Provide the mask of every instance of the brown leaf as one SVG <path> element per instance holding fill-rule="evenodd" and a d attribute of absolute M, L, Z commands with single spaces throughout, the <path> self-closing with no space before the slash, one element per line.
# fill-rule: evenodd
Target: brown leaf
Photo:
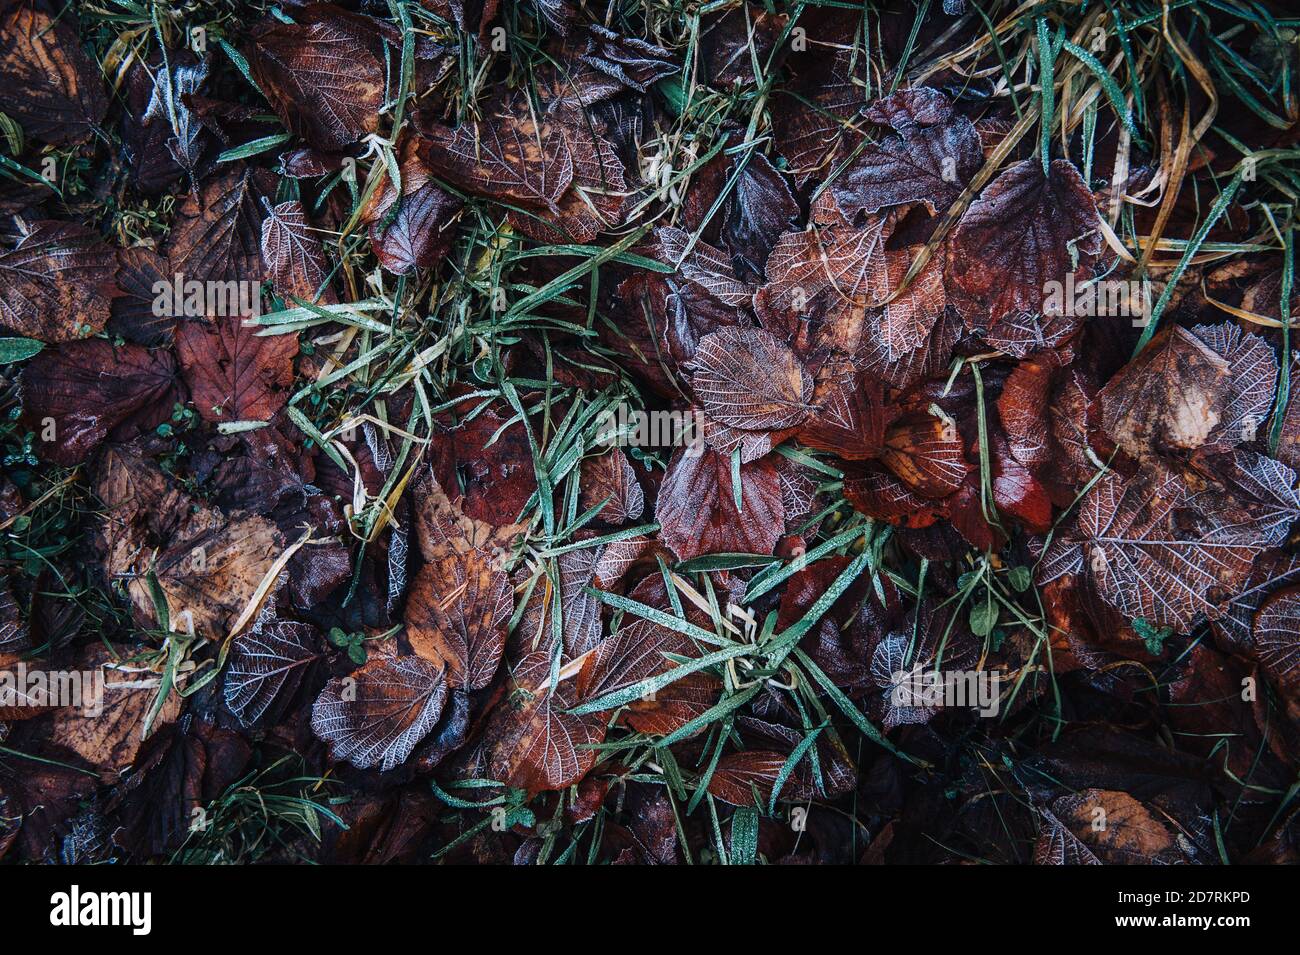
<path fill-rule="evenodd" d="M 52 715 L 50 725 L 51 738 L 79 755 L 99 770 L 106 781 L 111 781 L 133 763 L 143 742 L 144 721 L 154 703 L 156 690 L 136 682 L 136 675 L 112 665 L 119 659 L 102 644 L 92 644 L 85 648 L 78 662 L 78 668 L 84 673 L 102 673 L 104 681 L 102 711 L 94 716 L 82 709 L 64 707 Z M 172 691 L 153 720 L 153 731 L 174 721 L 180 715 L 181 699 Z"/>
<path fill-rule="evenodd" d="M 33 2 L 11 2 L 0 14 L 0 72 L 6 80 L 0 88 L 0 108 L 29 135 L 54 146 L 74 145 L 88 139 L 103 119 L 108 107 L 99 70 L 82 50 L 75 16 L 64 9 L 55 17 Z"/>
<path fill-rule="evenodd" d="M 1053 803 L 1053 811 L 1057 817 L 1089 851 L 1104 863 L 1137 865 L 1172 864 L 1186 861 L 1176 839 L 1162 820 L 1149 808 L 1126 793 L 1099 789 L 1087 789 L 1077 794 L 1062 796 Z"/>
<path fill-rule="evenodd" d="M 176 336 L 177 353 L 199 415 L 207 422 L 259 420 L 268 421 L 285 405 L 293 378 L 293 360 L 299 349 L 296 334 L 260 336 L 257 327 L 245 325 L 242 317 L 216 317 L 210 321 L 187 321 L 178 328 Z"/>
<path fill-rule="evenodd" d="M 682 560 L 709 553 L 730 552 L 770 554 L 783 531 L 785 515 L 776 467 L 767 458 L 740 465 L 741 509 L 737 510 L 732 483 L 730 458 L 706 448 L 702 453 L 690 455 L 681 450 L 674 455 L 659 491 L 655 513 L 664 543 Z"/>
<path fill-rule="evenodd" d="M 1025 312 L 1036 314 L 1043 312 L 1048 282 L 1065 282 L 1067 275 L 1090 264 L 1100 250 L 1099 219 L 1095 202 L 1074 165 L 1065 159 L 1054 160 L 1046 177 L 1038 160 L 1026 160 L 1005 169 L 964 213 L 950 241 L 948 252 L 948 278 L 975 301 L 978 311 L 965 316 L 970 327 L 991 325 L 1008 313 Z M 1077 266 L 1072 260 L 1071 248 L 1078 252 Z"/>
<path fill-rule="evenodd" d="M 174 278 L 165 259 L 149 248 L 134 247 L 118 251 L 117 287 L 122 294 L 113 299 L 109 330 L 131 342 L 147 346 L 171 345 L 177 316 L 157 307 L 158 294 L 153 290 L 160 281 L 174 287 Z"/>
<path fill-rule="evenodd" d="M 286 127 L 318 149 L 330 151 L 342 149 L 378 129 L 378 116 L 385 89 L 385 68 L 354 28 L 343 18 L 329 18 L 306 24 L 275 23 L 258 30 L 245 51 L 255 80 Z"/>
<path fill-rule="evenodd" d="M 318 634 L 312 626 L 295 621 L 278 619 L 264 610 L 251 629 L 235 638 L 231 645 L 230 656 L 224 677 L 224 698 L 226 705 L 245 727 L 272 725 L 278 721 L 293 698 L 310 666 L 323 655 Z"/>
<path fill-rule="evenodd" d="M 378 768 L 383 773 L 405 762 L 417 745 L 436 725 L 447 696 L 445 675 L 441 668 L 419 657 L 408 656 L 399 658 L 374 658 L 348 676 L 330 680 L 312 707 L 311 730 L 329 744 L 332 758 L 347 761 L 360 769 Z"/>
<path fill-rule="evenodd" d="M 709 416 L 726 426 L 746 430 L 777 430 L 799 424 L 809 416 L 813 389 L 812 379 L 794 354 L 766 330 L 726 327 L 703 338 L 690 365 L 693 391 Z"/>
<path fill-rule="evenodd" d="M 548 120 L 538 126 L 525 110 L 518 112 L 505 103 L 494 116 L 482 122 L 465 122 L 453 131 L 438 126 L 427 131 L 421 150 L 436 173 L 465 190 L 494 199 L 514 202 L 557 212 L 559 201 L 574 180 L 574 160 L 559 124 Z"/>
<path fill-rule="evenodd" d="M 1291 586 L 1279 591 L 1268 598 L 1256 613 L 1253 631 L 1254 653 L 1264 671 L 1290 702 L 1300 701 L 1300 587 Z"/>
<path fill-rule="evenodd" d="M 953 422 L 924 413 L 913 413 L 899 419 L 887 429 L 880 458 L 883 464 L 916 493 L 926 498 L 942 498 L 956 491 L 971 468 L 964 455 L 961 436 Z"/>
<path fill-rule="evenodd" d="M 979 137 L 969 119 L 954 113 L 948 98 L 938 91 L 924 87 L 901 90 L 872 104 L 865 114 L 870 122 L 890 127 L 896 134 L 866 145 L 855 162 L 834 181 L 832 188 L 845 213 L 876 212 L 888 207 L 924 203 L 932 216 L 949 208 L 984 162 Z"/>
<path fill-rule="evenodd" d="M 329 283 L 330 267 L 320 240 L 311 227 L 301 202 L 292 200 L 274 206 L 262 224 L 261 251 L 264 266 L 277 292 L 288 302 L 290 297 L 318 304 L 333 304 L 337 299 Z"/>
<path fill-rule="evenodd" d="M 514 670 L 510 702 L 498 708 L 486 732 L 490 742 L 489 770 L 494 778 L 530 793 L 563 789 L 578 782 L 594 765 L 599 752 L 589 747 L 605 740 L 605 714 L 575 715 L 567 712 L 577 701 L 570 681 L 563 681 L 552 690 L 549 686 L 550 660 L 546 650 L 524 657 Z"/>
<path fill-rule="evenodd" d="M 260 282 L 266 275 L 261 253 L 261 225 L 264 215 L 262 202 L 275 194 L 275 176 L 266 169 L 254 169 L 236 161 L 226 171 L 207 180 L 198 192 L 188 194 L 177 211 L 167 245 L 171 272 L 186 281 L 223 281 L 236 280 Z"/>
<path fill-rule="evenodd" d="M 1225 413 L 1231 365 L 1197 336 L 1178 326 L 1171 326 L 1154 338 L 1146 348 L 1099 392 L 1102 425 L 1121 448 L 1138 459 L 1155 454 L 1194 450 L 1208 443 L 1213 432 L 1227 422 Z"/>
<path fill-rule="evenodd" d="M 89 229 L 78 224 L 39 220 L 14 250 L 0 255 L 0 327 L 21 335 L 49 342 L 61 342 L 84 338 L 102 329 L 108 319 L 116 269 L 114 253 Z"/>
<path fill-rule="evenodd" d="M 581 504 L 584 510 L 600 506 L 599 519 L 607 524 L 619 526 L 638 519 L 642 515 L 645 504 L 644 494 L 625 453 L 617 447 L 603 454 L 584 458 L 580 464 L 581 484 Z"/>
<path fill-rule="evenodd" d="M 864 460 L 879 457 L 883 446 L 885 422 L 882 385 L 874 377 L 856 374 L 851 362 L 842 359 L 825 363 L 817 373 L 812 401 L 815 409 L 810 418 L 802 425 L 798 435 L 800 442 L 812 448 L 828 451 L 846 460 Z"/>
<path fill-rule="evenodd" d="M 386 176 L 383 186 L 367 205 L 363 218 L 368 221 L 371 244 L 376 256 L 384 267 L 395 274 L 405 274 L 413 270 L 435 267 L 449 249 L 455 236 L 454 223 L 463 205 L 460 199 L 442 189 L 432 180 L 430 168 L 413 142 L 404 148 L 401 168 L 401 199 L 398 203 L 397 191 Z"/>
<path fill-rule="evenodd" d="M 464 553 L 447 555 L 424 566 L 413 582 L 406 609 L 406 634 L 414 653 L 443 669 L 448 687 L 477 691 L 490 683 L 504 652 L 507 627 L 512 609 L 510 580 L 490 554 L 472 548 Z"/>
<path fill-rule="evenodd" d="M 116 347 L 108 340 L 98 339 L 70 343 L 40 352 L 23 370 L 26 415 L 42 440 L 37 449 L 51 461 L 67 466 L 82 462 L 110 433 L 128 439 L 169 419 L 174 401 L 182 397 L 176 393 L 176 369 L 170 354 L 131 345 Z M 46 436 L 47 422 L 52 423 L 53 435 Z"/>
<path fill-rule="evenodd" d="M 1139 618 L 1186 633 L 1201 614 L 1219 615 L 1218 602 L 1236 591 L 1249 575 L 1255 557 L 1286 535 L 1286 524 L 1267 519 L 1265 526 L 1254 524 L 1231 506 L 1225 490 L 1190 474 L 1153 467 L 1128 480 L 1111 471 L 1101 478 L 1080 504 L 1077 539 L 1058 539 L 1044 555 L 1040 567 L 1040 583 L 1085 569 L 1097 592 L 1129 619 Z"/>

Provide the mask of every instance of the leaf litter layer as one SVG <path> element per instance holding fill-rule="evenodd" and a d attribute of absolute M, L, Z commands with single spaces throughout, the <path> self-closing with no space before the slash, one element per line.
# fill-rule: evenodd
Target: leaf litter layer
<path fill-rule="evenodd" d="M 1296 779 L 1300 758 L 1300 407 L 1293 333 L 1298 21 L 1266 4 L 1015 4 L 641 3 L 597 9 L 567 0 L 160 4 L 0 1 L 0 716 L 0 858 L 7 862 L 956 863 L 1075 864 L 1297 862 Z"/>

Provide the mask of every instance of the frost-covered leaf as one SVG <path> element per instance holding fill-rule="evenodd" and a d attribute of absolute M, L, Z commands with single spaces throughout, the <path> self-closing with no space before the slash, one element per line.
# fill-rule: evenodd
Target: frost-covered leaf
<path fill-rule="evenodd" d="M 248 63 L 258 84 L 285 126 L 320 150 L 338 150 L 377 130 L 385 86 L 384 66 L 356 31 L 345 27 L 343 20 L 325 19 L 305 24 L 272 22 L 256 32 L 247 50 Z"/>
<path fill-rule="evenodd" d="M 277 721 L 293 698 L 311 664 L 322 656 L 319 638 L 313 627 L 296 621 L 279 619 L 264 612 L 249 631 L 236 637 L 232 644 L 224 681 L 224 698 L 227 706 L 245 726 L 266 726 Z"/>
<path fill-rule="evenodd" d="M 397 658 L 375 658 L 346 677 L 337 677 L 329 681 L 312 707 L 311 726 L 316 735 L 330 744 L 331 756 L 338 760 L 346 760 L 359 769 L 377 768 L 385 773 L 405 762 L 417 745 L 433 730 L 443 709 L 448 690 L 443 671 L 436 665 L 417 656 Z"/>
<path fill-rule="evenodd" d="M 711 417 L 726 426 L 746 430 L 776 430 L 797 425 L 809 416 L 813 389 L 812 379 L 794 353 L 768 332 L 758 329 L 726 327 L 702 339 L 689 367 L 692 372 L 692 386 L 697 398 Z"/>
<path fill-rule="evenodd" d="M 892 128 L 893 134 L 865 146 L 855 161 L 834 182 L 832 187 L 842 208 L 850 214 L 862 211 L 873 213 L 892 206 L 924 203 L 933 215 L 948 208 L 984 162 L 979 137 L 969 119 L 954 113 L 946 95 L 924 87 L 902 90 L 873 103 L 864 116 L 873 123 Z"/>

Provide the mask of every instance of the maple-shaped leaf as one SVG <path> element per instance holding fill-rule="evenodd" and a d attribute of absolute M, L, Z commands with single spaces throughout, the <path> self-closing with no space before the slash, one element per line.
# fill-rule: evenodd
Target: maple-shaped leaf
<path fill-rule="evenodd" d="M 778 473 L 773 463 L 767 458 L 739 465 L 741 500 L 738 509 L 732 481 L 731 459 L 710 449 L 694 454 L 678 451 L 671 461 L 658 494 L 655 516 L 660 525 L 662 542 L 682 560 L 708 553 L 731 552 L 770 554 L 783 531 L 785 516 Z"/>
<path fill-rule="evenodd" d="M 1279 369 L 1277 358 L 1271 346 L 1259 335 L 1243 330 L 1236 324 L 1227 322 L 1216 325 L 1197 325 L 1190 331 L 1227 362 L 1229 367 L 1229 380 L 1220 420 L 1216 429 L 1209 434 L 1208 444 L 1229 449 L 1243 442 L 1253 441 L 1262 433 L 1271 408 Z"/>
<path fill-rule="evenodd" d="M 491 554 L 473 548 L 463 553 L 447 555 L 421 568 L 412 585 L 405 616 L 407 638 L 416 654 L 445 670 L 445 679 L 450 687 L 478 691 L 490 682 L 502 657 L 512 605 L 510 580 Z"/>
<path fill-rule="evenodd" d="M 455 185 L 478 195 L 558 212 L 558 202 L 574 181 L 574 160 L 559 122 L 544 120 L 540 125 L 531 118 L 528 110 L 515 111 L 507 101 L 495 115 L 481 122 L 465 122 L 452 131 L 440 126 L 425 130 L 420 150 L 435 172 Z"/>
<path fill-rule="evenodd" d="M 245 727 L 272 725 L 278 721 L 297 692 L 308 669 L 323 653 L 317 632 L 308 624 L 278 618 L 264 609 L 252 628 L 236 637 L 231 645 L 229 662 L 224 676 L 224 698 L 226 705 Z"/>
<path fill-rule="evenodd" d="M 450 248 L 455 235 L 453 224 L 463 205 L 462 201 L 439 187 L 433 180 L 430 169 L 415 146 L 406 146 L 403 152 L 400 201 L 391 181 L 385 176 L 383 188 L 377 191 L 365 208 L 363 219 L 368 222 L 371 245 L 381 264 L 394 274 L 404 274 L 413 270 L 434 267 Z"/>
<path fill-rule="evenodd" d="M 0 327 L 16 334 L 49 342 L 60 342 L 84 338 L 102 329 L 108 320 L 116 266 L 115 254 L 93 231 L 79 224 L 40 220 L 13 250 L 0 255 Z"/>
<path fill-rule="evenodd" d="M 265 214 L 263 200 L 275 195 L 275 176 L 267 170 L 248 167 L 241 163 L 232 163 L 226 171 L 207 180 L 196 194 L 191 191 L 178 208 L 168 241 L 167 252 L 172 272 L 187 281 L 241 280 L 259 282 L 266 276 L 261 253 L 261 224 Z"/>
<path fill-rule="evenodd" d="M 257 83 L 286 127 L 318 149 L 329 151 L 341 149 L 376 131 L 385 88 L 385 67 L 358 34 L 337 19 L 321 19 L 308 24 L 274 23 L 258 30 L 246 50 L 249 66 Z"/>
<path fill-rule="evenodd" d="M 1228 361 L 1193 333 L 1179 326 L 1171 326 L 1157 335 L 1142 353 L 1126 366 L 1099 392 L 1102 426 L 1124 451 L 1137 458 L 1162 453 L 1194 450 L 1209 443 L 1211 435 L 1224 422 L 1231 367 Z"/>
<path fill-rule="evenodd" d="M 925 413 L 910 413 L 895 421 L 887 430 L 880 459 L 885 466 L 920 496 L 930 498 L 942 498 L 956 491 L 972 467 L 965 457 L 961 435 L 953 422 Z"/>
<path fill-rule="evenodd" d="M 864 146 L 857 159 L 835 179 L 832 188 L 842 208 L 850 215 L 863 211 L 873 213 L 892 206 L 924 203 L 932 216 L 950 206 L 984 162 L 978 134 L 969 120 L 953 111 L 950 101 L 941 92 L 924 87 L 899 91 L 872 104 L 865 114 L 868 121 L 891 128 L 895 134 Z"/>
<path fill-rule="evenodd" d="M 581 503 L 584 510 L 600 506 L 598 514 L 601 521 L 616 526 L 637 520 L 644 510 L 645 498 L 635 473 L 624 452 L 617 447 L 604 454 L 584 458 L 580 464 L 581 482 Z"/>
<path fill-rule="evenodd" d="M 1100 595 L 1129 619 L 1144 619 L 1156 626 L 1169 626 L 1185 633 L 1201 615 L 1218 616 L 1218 603 L 1238 589 L 1248 576 L 1256 556 L 1285 536 L 1285 527 L 1265 530 L 1225 508 L 1224 490 L 1188 475 L 1153 466 L 1128 481 L 1112 471 L 1100 479 L 1080 504 L 1077 539 L 1060 538 L 1044 554 L 1039 570 L 1041 583 L 1084 569 Z"/>
<path fill-rule="evenodd" d="M 874 377 L 857 373 L 850 360 L 840 359 L 826 362 L 816 375 L 812 404 L 816 407 L 809 419 L 802 424 L 798 435 L 799 441 L 809 447 L 829 452 L 847 460 L 865 460 L 879 457 L 884 439 L 885 417 L 882 386 Z"/>
<path fill-rule="evenodd" d="M 778 430 L 799 424 L 811 414 L 812 378 L 794 353 L 769 332 L 759 329 L 724 327 L 702 339 L 688 368 L 692 373 L 692 387 L 697 399 L 712 418 L 726 426 L 746 430 Z"/>
<path fill-rule="evenodd" d="M 276 290 L 288 302 L 290 295 L 303 301 L 329 305 L 337 299 L 328 281 L 331 270 L 320 240 L 311 227 L 301 201 L 290 200 L 273 207 L 263 222 L 261 232 L 261 252 L 266 271 Z"/>
<path fill-rule="evenodd" d="M 177 383 L 176 366 L 170 354 L 130 344 L 116 347 L 107 339 L 95 339 L 44 350 L 25 366 L 22 375 L 25 399 L 25 412 L 39 434 L 46 419 L 53 420 L 53 434 L 37 446 L 38 454 L 67 467 L 81 462 L 113 432 L 126 440 L 169 419 L 173 402 L 182 396 L 175 393 Z"/>
<path fill-rule="evenodd" d="M 151 249 L 142 247 L 118 250 L 117 284 L 121 294 L 113 299 L 111 315 L 108 325 L 109 330 L 136 344 L 151 346 L 171 344 L 176 317 L 156 307 L 157 294 L 153 289 L 159 281 L 172 286 L 174 279 L 166 260 Z"/>
<path fill-rule="evenodd" d="M 529 793 L 559 790 L 577 783 L 594 765 L 599 752 L 592 747 L 604 741 L 607 715 L 599 713 L 580 715 L 567 712 L 578 704 L 571 680 L 564 680 L 554 687 L 550 686 L 550 654 L 544 650 L 525 656 L 512 672 L 511 704 L 498 708 L 485 733 L 489 740 L 489 770 L 492 777 Z"/>
<path fill-rule="evenodd" d="M 184 322 L 176 332 L 177 353 L 199 415 L 207 422 L 257 420 L 268 421 L 284 406 L 293 378 L 293 360 L 298 351 L 297 337 L 293 335 L 259 336 L 257 326 L 249 326 L 238 316 Z"/>
<path fill-rule="evenodd" d="M 313 733 L 330 744 L 331 758 L 348 761 L 359 769 L 377 768 L 384 773 L 405 762 L 420 742 L 433 730 L 442 712 L 448 693 L 445 675 L 440 667 L 419 657 L 409 657 L 372 659 L 348 676 L 330 679 L 312 707 L 311 724 Z"/>
<path fill-rule="evenodd" d="M 0 110 L 20 125 L 26 134 L 54 146 L 74 145 L 88 139 L 104 118 L 108 104 L 100 71 L 82 49 L 75 16 L 64 9 L 55 17 L 38 3 L 22 1 L 7 3 L 0 15 L 0 72 L 6 81 L 0 86 Z"/>
<path fill-rule="evenodd" d="M 1065 282 L 1068 275 L 1091 264 L 1100 250 L 1100 220 L 1094 200 L 1073 163 L 1059 158 L 1051 163 L 1047 176 L 1038 160 L 1024 160 L 1005 169 L 967 209 L 949 241 L 947 277 L 977 304 L 977 313 L 965 316 L 970 327 L 991 325 L 1010 312 L 1042 313 L 1050 282 Z"/>

